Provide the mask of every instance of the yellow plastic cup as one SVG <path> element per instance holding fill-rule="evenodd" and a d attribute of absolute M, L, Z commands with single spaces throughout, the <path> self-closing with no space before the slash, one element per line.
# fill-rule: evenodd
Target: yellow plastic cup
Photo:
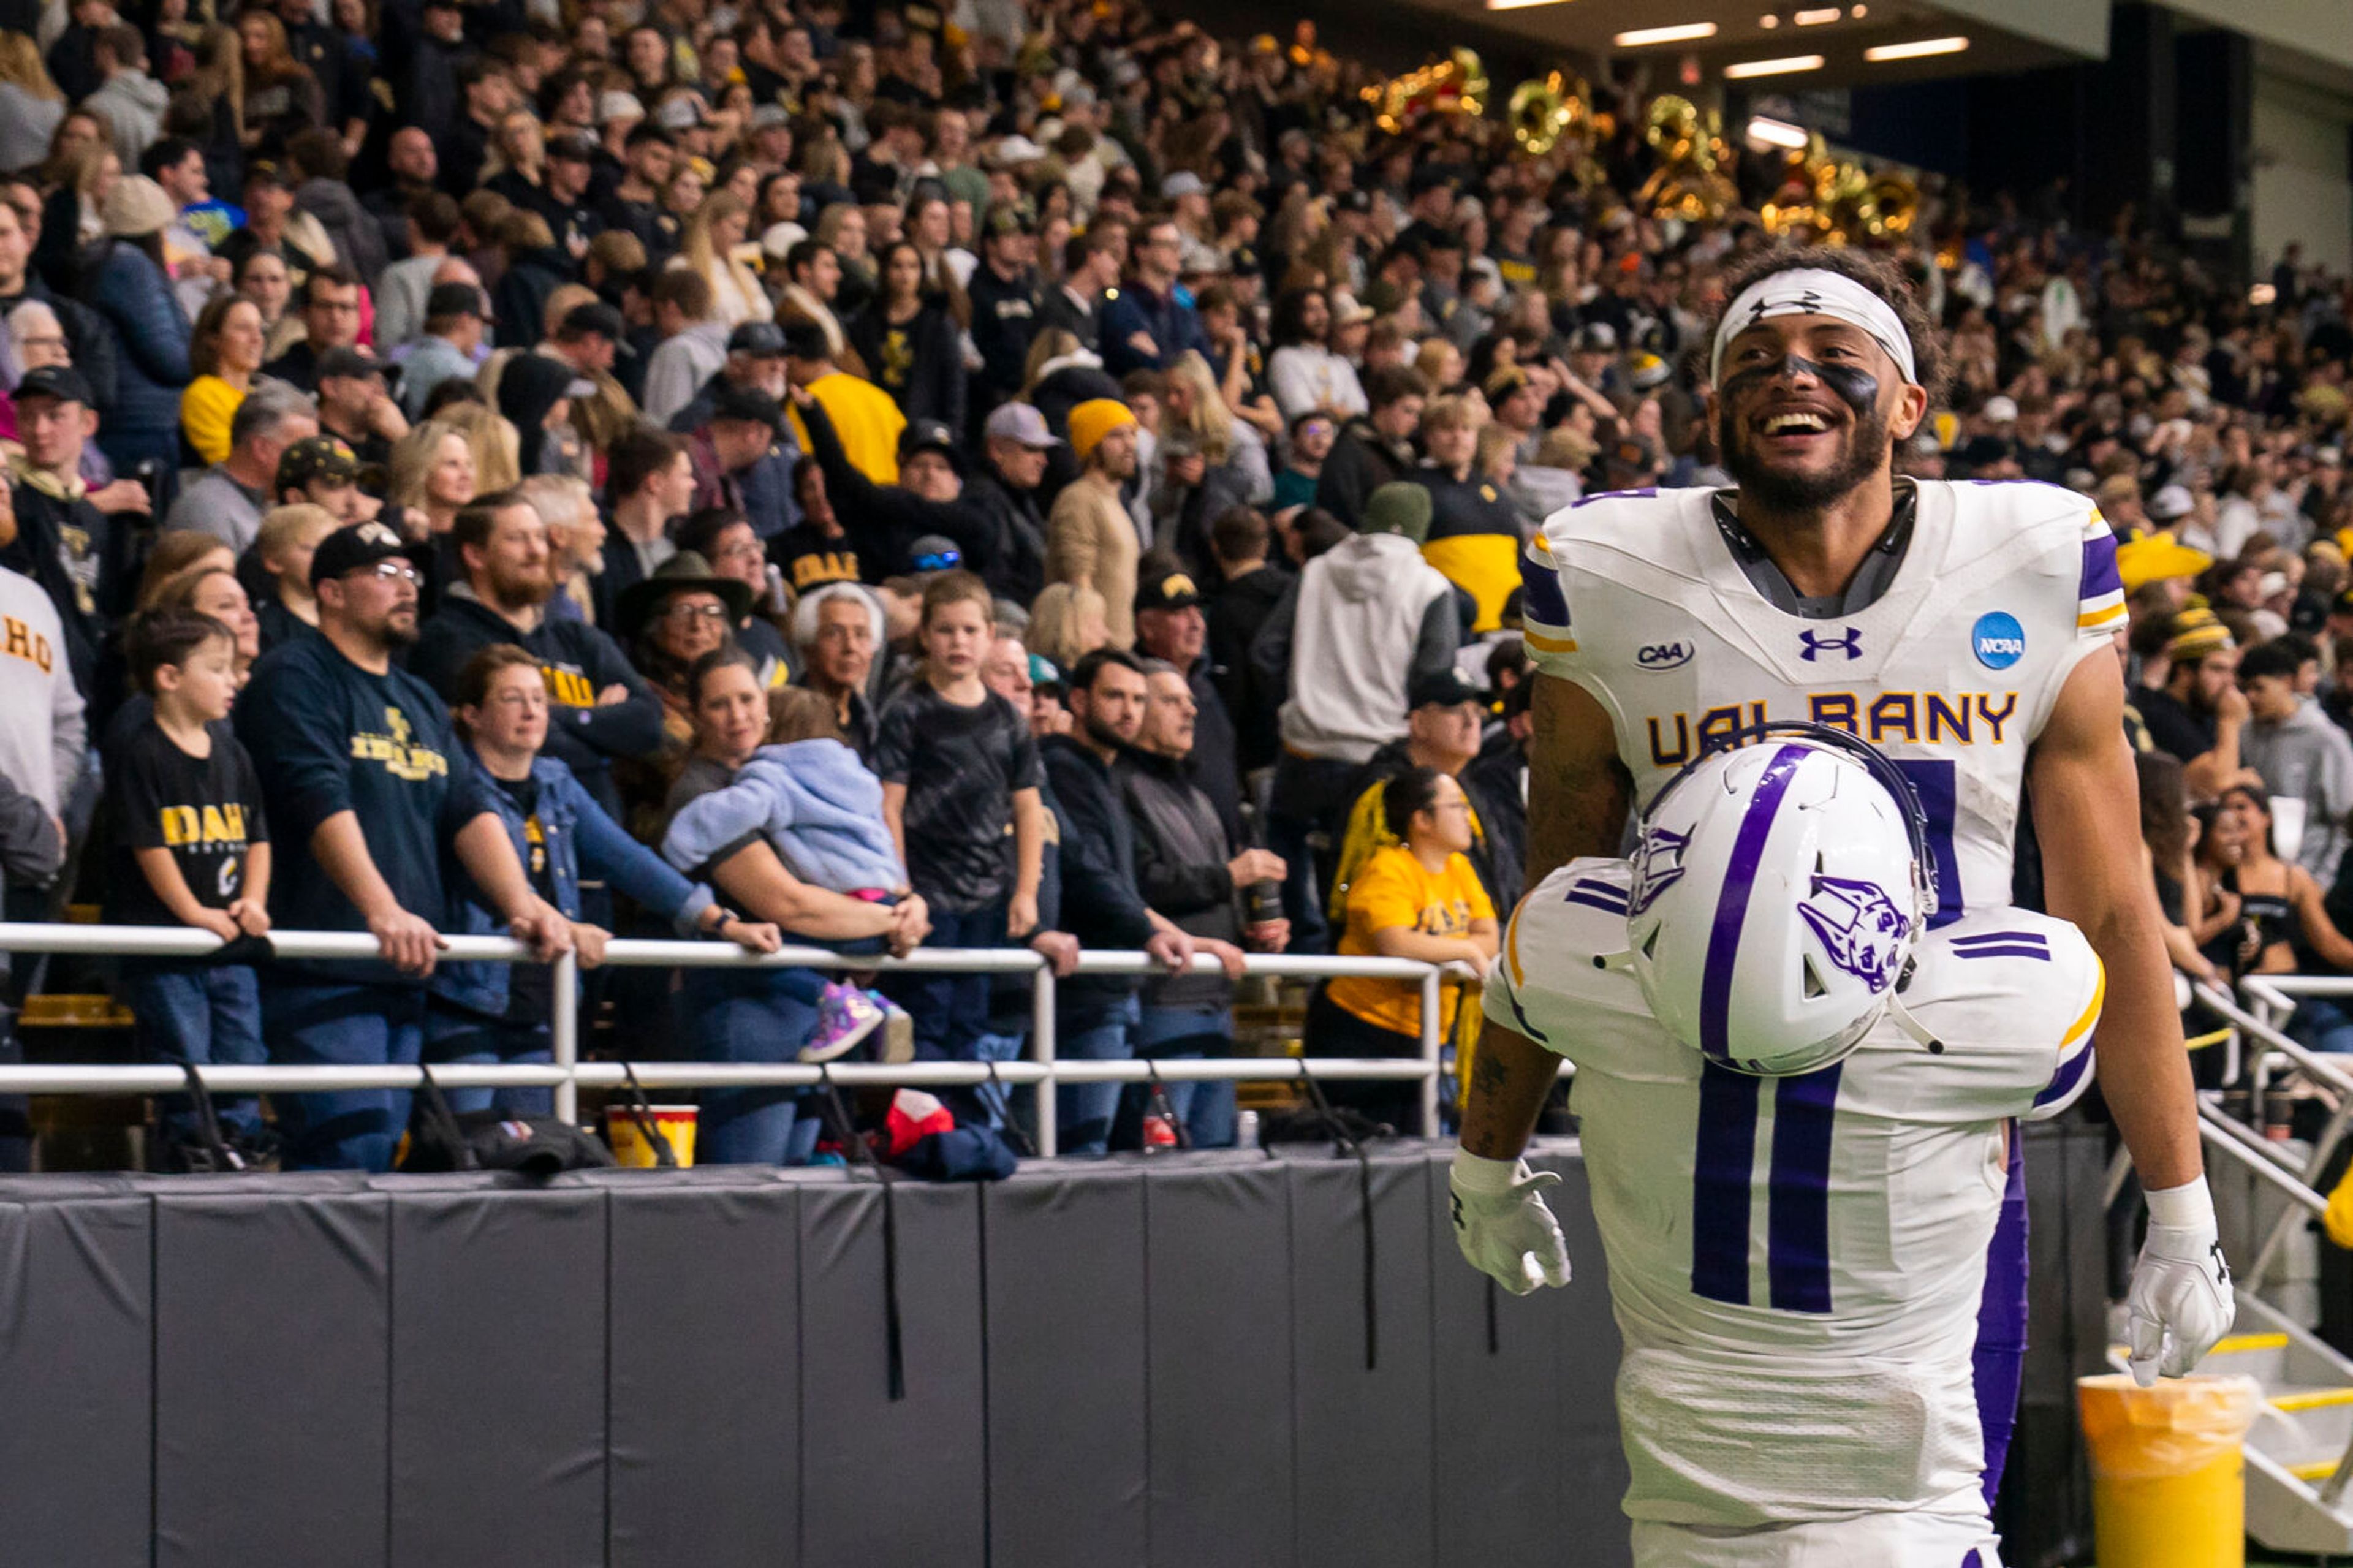
<path fill-rule="evenodd" d="M 615 1105 L 605 1108 L 606 1138 L 619 1166 L 654 1168 L 658 1163 L 653 1146 L 641 1132 L 635 1117 L 624 1107 Z M 649 1108 L 652 1121 L 670 1143 L 679 1168 L 693 1166 L 699 1108 L 689 1105 L 655 1105 Z"/>
<path fill-rule="evenodd" d="M 2164 1379 L 2144 1390 L 2126 1373 L 2080 1378 L 2079 1404 L 2094 1482 L 2094 1507 L 2098 1568 L 2242 1568 L 2245 1560 L 2243 1438 L 2260 1407 L 2260 1389 L 2244 1376 Z"/>

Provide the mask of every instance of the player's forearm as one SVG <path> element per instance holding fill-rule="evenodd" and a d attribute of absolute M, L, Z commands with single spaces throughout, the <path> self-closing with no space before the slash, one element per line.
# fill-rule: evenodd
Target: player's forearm
<path fill-rule="evenodd" d="M 2134 921 L 2116 919 L 2101 927 L 2084 926 L 2107 973 L 2105 1003 L 2094 1043 L 2099 1084 L 2145 1188 L 2163 1189 L 2191 1182 L 2202 1170 L 2193 1086 L 2160 932 Z"/>
<path fill-rule="evenodd" d="M 1460 1142 L 1472 1153 L 1493 1159 L 1514 1160 L 1525 1148 L 1546 1100 L 1559 1074 L 1560 1058 L 1517 1033 L 1490 1021 L 1484 1023 L 1472 1059 Z"/>

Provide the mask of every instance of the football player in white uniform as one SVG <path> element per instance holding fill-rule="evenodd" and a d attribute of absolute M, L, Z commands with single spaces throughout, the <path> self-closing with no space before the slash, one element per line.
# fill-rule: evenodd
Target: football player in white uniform
<path fill-rule="evenodd" d="M 2030 783 L 2051 912 L 2080 931 L 2107 979 L 2098 1050 L 2105 1092 L 2149 1196 L 2152 1221 L 2129 1293 L 2135 1373 L 2182 1374 L 2230 1326 L 2231 1299 L 2200 1160 L 2195 1110 L 2153 889 L 2139 868 L 2134 772 L 2122 738 L 2122 679 L 2107 647 L 2124 615 L 2111 535 L 2088 500 L 2051 486 L 1897 483 L 1892 448 L 1922 423 L 1939 377 L 1934 340 L 1893 267 L 1852 251 L 1776 252 L 1736 270 L 1712 349 L 1715 433 L 1738 489 L 1593 496 L 1553 517 L 1527 552 L 1526 642 L 1539 667 L 1529 798 L 1531 883 L 1570 859 L 1618 854 L 1630 805 L 1711 747 L 1773 721 L 1804 720 L 1852 732 L 1890 756 L 1920 803 L 1938 896 L 1926 920 L 1936 940 L 1956 942 L 1989 914 L 2002 931 L 2029 929 L 2009 904 L 2013 837 Z M 1565 1279 L 1566 1268 L 1535 1223 L 1543 1207 L 1515 1163 L 1563 1054 L 1578 1058 L 1577 1026 L 1538 1042 L 1514 1018 L 1489 1024 L 1473 1064 L 1455 1178 L 1466 1252 L 1515 1289 Z M 1990 1247 L 1975 1389 L 1986 1418 L 1981 1458 L 1989 1485 L 1999 1475 L 2023 1341 L 2023 1194 L 2013 1164 Z M 1942 1470 L 1882 1495 L 1810 1503 L 1805 1484 L 1741 1479 L 1730 1454 L 1720 1469 L 1694 1464 L 1687 1490 L 1755 1489 L 1745 1524 L 1711 1525 L 1680 1503 L 1652 1511 L 1639 1480 L 1628 1506 L 1640 1518 L 1734 1531 L 1793 1521 L 1845 1527 L 1952 1505 Z M 1778 1414 L 1797 1455 L 1846 1418 L 1792 1385 Z M 1764 1321 L 1838 1309 L 1811 1295 L 1745 1307 L 1717 1349 L 1733 1350 Z M 1704 1279 L 1693 1217 L 1651 1203 L 1648 1216 L 1685 1256 L 1687 1294 Z M 1726 992 L 1694 1002 L 1693 1028 L 1722 1034 L 1745 1000 Z M 1519 954 L 1531 982 L 1594 956 L 1530 951 L 1525 931 Z M 1664 1562 L 1802 1563 L 1817 1558 L 1765 1552 L 1747 1556 L 1654 1556 Z M 1645 1418 L 1627 1406 L 1662 1391 L 1620 1385 L 1630 1452 Z M 1750 1257 L 1770 1258 L 1770 1226 L 1742 1231 L 1742 1279 Z M 1767 1163 L 1750 1163 L 1760 1204 L 1774 1186 Z M 1889 1420 L 1903 1397 L 1881 1388 L 1874 1405 Z M 1912 1196 L 1891 1181 L 1891 1205 Z"/>

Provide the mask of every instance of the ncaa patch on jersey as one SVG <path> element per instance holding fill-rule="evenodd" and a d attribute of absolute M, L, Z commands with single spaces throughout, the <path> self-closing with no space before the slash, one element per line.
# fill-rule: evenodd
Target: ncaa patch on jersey
<path fill-rule="evenodd" d="M 2023 658 L 2025 643 L 2022 626 L 2015 617 L 2005 612 L 1995 611 L 1980 616 L 1973 626 L 1971 636 L 1972 649 L 1978 662 L 1990 670 L 2005 670 Z"/>

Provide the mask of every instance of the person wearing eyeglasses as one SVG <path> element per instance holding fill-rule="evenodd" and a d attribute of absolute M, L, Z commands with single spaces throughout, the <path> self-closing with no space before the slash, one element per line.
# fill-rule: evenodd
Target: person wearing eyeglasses
<path fill-rule="evenodd" d="M 763 688 L 773 691 L 790 684 L 796 668 L 790 646 L 768 615 L 771 588 L 767 554 L 759 536 L 743 510 L 724 506 L 704 508 L 690 515 L 676 532 L 680 550 L 702 555 L 715 575 L 742 583 L 753 595 L 752 606 L 731 628 L 736 643 L 754 658 Z"/>
<path fill-rule="evenodd" d="M 702 554 L 682 551 L 667 559 L 650 577 L 625 591 L 617 603 L 615 628 L 638 670 L 654 686 L 664 704 L 664 758 L 682 757 L 694 733 L 687 675 L 703 656 L 736 645 L 733 630 L 750 612 L 753 596 L 744 583 L 717 574 Z"/>
<path fill-rule="evenodd" d="M 274 1064 L 385 1065 L 417 1062 L 425 1042 L 427 984 L 444 943 L 433 922 L 448 908 L 443 867 L 454 859 L 480 891 L 482 903 L 543 963 L 573 949 L 570 923 L 536 892 L 438 696 L 396 660 L 417 637 L 417 575 L 396 531 L 371 520 L 332 532 L 312 552 L 310 574 L 319 611 L 319 635 L 300 637 L 261 658 L 234 712 L 238 737 L 254 757 L 280 868 L 272 879 L 270 920 L 279 931 L 367 932 L 376 940 L 375 958 L 274 963 L 265 973 L 262 995 L 264 1043 Z M 288 1168 L 388 1168 L 407 1119 L 409 1090 L 380 1089 L 277 1097 Z"/>

